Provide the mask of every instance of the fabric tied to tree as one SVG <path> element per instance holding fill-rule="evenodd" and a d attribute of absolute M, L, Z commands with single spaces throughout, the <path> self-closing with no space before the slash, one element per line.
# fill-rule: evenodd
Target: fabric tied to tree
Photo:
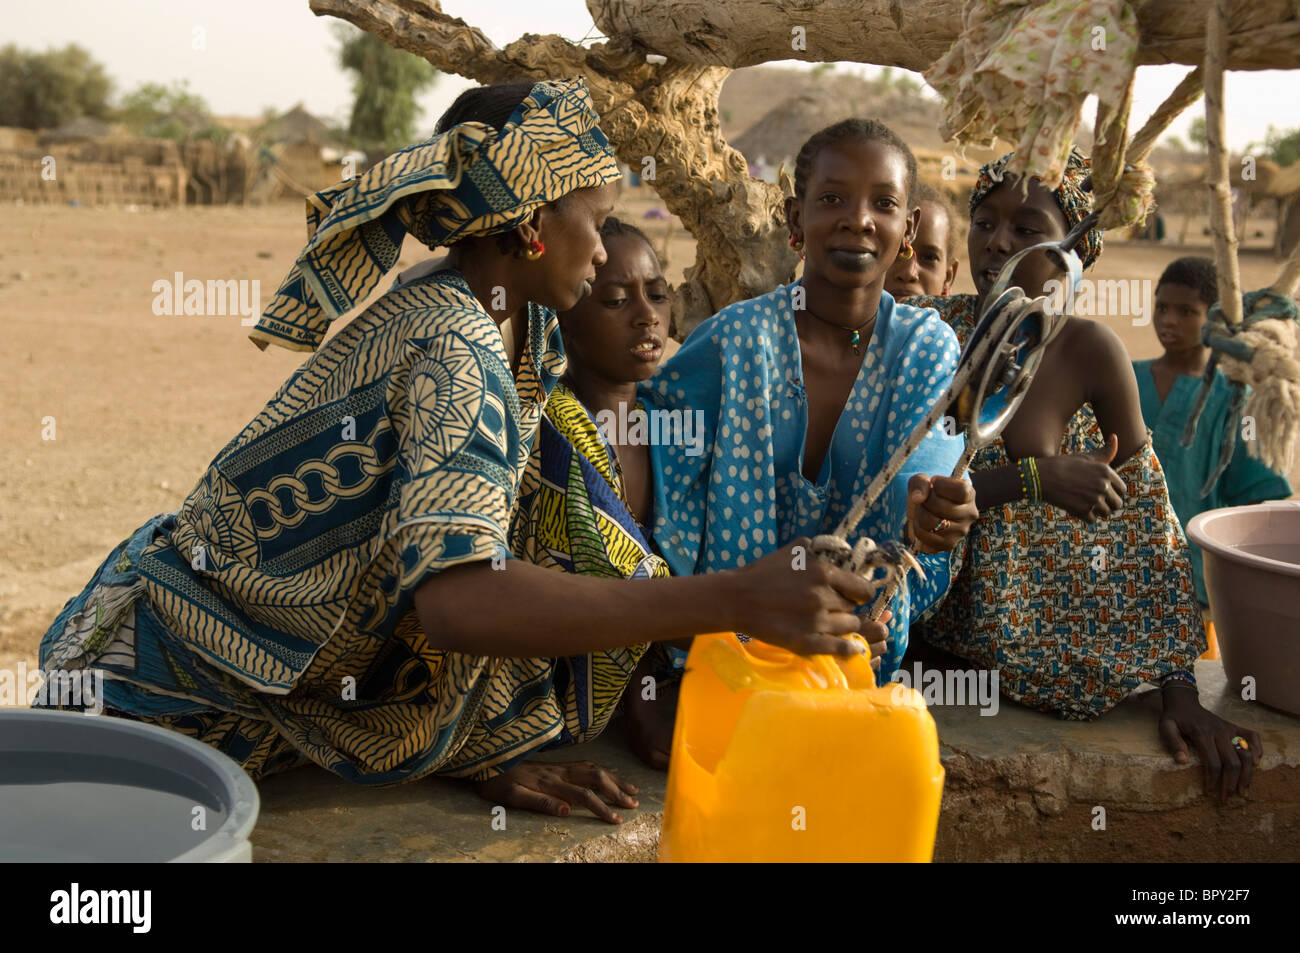
<path fill-rule="evenodd" d="M 296 350 L 315 350 L 324 339 L 330 322 L 364 301 L 397 262 L 403 239 L 408 232 L 429 248 L 450 245 L 464 238 L 506 233 L 524 222 L 536 209 L 572 191 L 616 181 L 621 174 L 611 146 L 597 124 L 598 119 L 585 84 L 576 78 L 537 83 L 500 131 L 480 122 L 468 122 L 394 153 L 358 177 L 314 194 L 307 202 L 308 242 L 249 337 L 263 350 L 269 342 Z"/>
<path fill-rule="evenodd" d="M 948 52 L 923 75 L 946 100 L 947 106 L 941 129 L 946 139 L 992 148 L 996 136 L 1017 143 L 1011 174 L 1031 173 L 1055 189 L 1064 173 L 1086 97 L 1095 92 L 1102 103 L 1121 103 L 1136 68 L 1139 36 L 1136 16 L 1130 4 L 1121 0 L 1052 0 L 1027 3 L 1023 0 L 968 0 L 963 15 L 963 31 Z"/>

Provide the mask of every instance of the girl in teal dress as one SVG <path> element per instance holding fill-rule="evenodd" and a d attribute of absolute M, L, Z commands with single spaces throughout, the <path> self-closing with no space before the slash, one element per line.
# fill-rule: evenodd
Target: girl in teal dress
<path fill-rule="evenodd" d="M 1144 421 L 1151 432 L 1155 452 L 1165 472 L 1171 501 L 1184 530 L 1192 518 L 1203 511 L 1291 497 L 1290 481 L 1247 453 L 1249 431 L 1238 435 L 1231 461 L 1208 494 L 1201 496 L 1204 483 L 1216 469 L 1225 428 L 1230 425 L 1225 416 L 1232 397 L 1230 383 L 1218 368 L 1190 448 L 1182 447 L 1182 432 L 1195 404 L 1210 350 L 1201 343 L 1200 332 L 1210 306 L 1218 299 L 1216 269 L 1208 258 L 1184 257 L 1169 264 L 1156 285 L 1153 327 L 1165 352 L 1158 359 L 1133 362 Z M 1187 539 L 1197 597 L 1202 606 L 1208 606 L 1200 547 Z"/>

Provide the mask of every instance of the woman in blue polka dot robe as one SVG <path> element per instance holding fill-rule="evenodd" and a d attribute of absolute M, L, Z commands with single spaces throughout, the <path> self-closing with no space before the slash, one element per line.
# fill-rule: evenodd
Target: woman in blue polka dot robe
<path fill-rule="evenodd" d="M 650 411 L 681 412 L 703 432 L 688 440 L 652 440 L 655 493 L 654 539 L 675 575 L 735 569 L 797 539 L 831 532 L 896 448 L 906 439 L 948 386 L 959 356 L 958 338 L 933 310 L 901 306 L 882 288 L 889 267 L 910 253 L 918 218 L 908 199 L 916 178 L 916 161 L 905 143 L 878 121 L 853 119 L 826 128 L 807 141 L 796 160 L 795 195 L 785 204 L 793 245 L 805 260 L 802 278 L 759 297 L 730 305 L 701 325 L 640 391 Z M 881 683 L 893 679 L 906 648 L 908 626 L 945 595 L 951 577 L 950 552 L 978 516 L 970 484 L 948 478 L 965 444 L 936 425 L 854 532 L 877 540 L 912 538 L 926 577 L 913 575 L 891 604 L 889 645 L 879 646 Z"/>

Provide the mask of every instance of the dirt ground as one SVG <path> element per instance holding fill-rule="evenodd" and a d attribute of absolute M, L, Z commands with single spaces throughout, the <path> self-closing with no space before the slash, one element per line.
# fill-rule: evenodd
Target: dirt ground
<path fill-rule="evenodd" d="M 40 637 L 66 600 L 79 591 L 111 549 L 150 516 L 176 508 L 219 450 L 271 397 L 305 356 L 273 347 L 262 353 L 250 341 L 239 317 L 157 316 L 152 283 L 181 271 L 186 279 L 259 279 L 263 303 L 269 300 L 306 237 L 301 205 L 289 203 L 259 208 L 203 208 L 137 211 L 49 206 L 4 207 L 0 214 L 0 320 L 5 342 L 0 351 L 0 446 L 0 667 L 34 666 Z M 1165 264 L 1181 254 L 1208 253 L 1208 239 L 1200 247 L 1110 243 L 1096 270 L 1097 278 L 1156 278 Z M 667 246 L 667 275 L 676 282 L 693 259 L 693 242 L 678 224 L 642 217 L 655 202 L 646 193 L 632 193 L 620 211 Z M 1252 238 L 1242 258 L 1243 283 L 1250 289 L 1271 283 L 1278 269 L 1261 236 Z M 1136 360 L 1160 353 L 1152 329 L 1110 319 Z M 427 250 L 408 240 L 399 269 L 428 256 Z M 965 273 L 957 290 L 972 289 Z M 1300 487 L 1300 465 L 1291 480 Z"/>

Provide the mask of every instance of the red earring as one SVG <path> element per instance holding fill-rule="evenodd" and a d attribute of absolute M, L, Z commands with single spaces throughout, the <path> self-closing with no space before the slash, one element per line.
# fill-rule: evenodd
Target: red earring
<path fill-rule="evenodd" d="M 545 254 L 545 248 L 544 243 L 536 240 L 528 242 L 528 247 L 525 253 L 525 258 L 531 261 L 536 261 Z"/>
<path fill-rule="evenodd" d="M 797 238 L 792 235 L 790 242 L 790 247 L 797 251 L 802 261 L 805 257 L 803 253 L 804 241 L 802 238 Z"/>

